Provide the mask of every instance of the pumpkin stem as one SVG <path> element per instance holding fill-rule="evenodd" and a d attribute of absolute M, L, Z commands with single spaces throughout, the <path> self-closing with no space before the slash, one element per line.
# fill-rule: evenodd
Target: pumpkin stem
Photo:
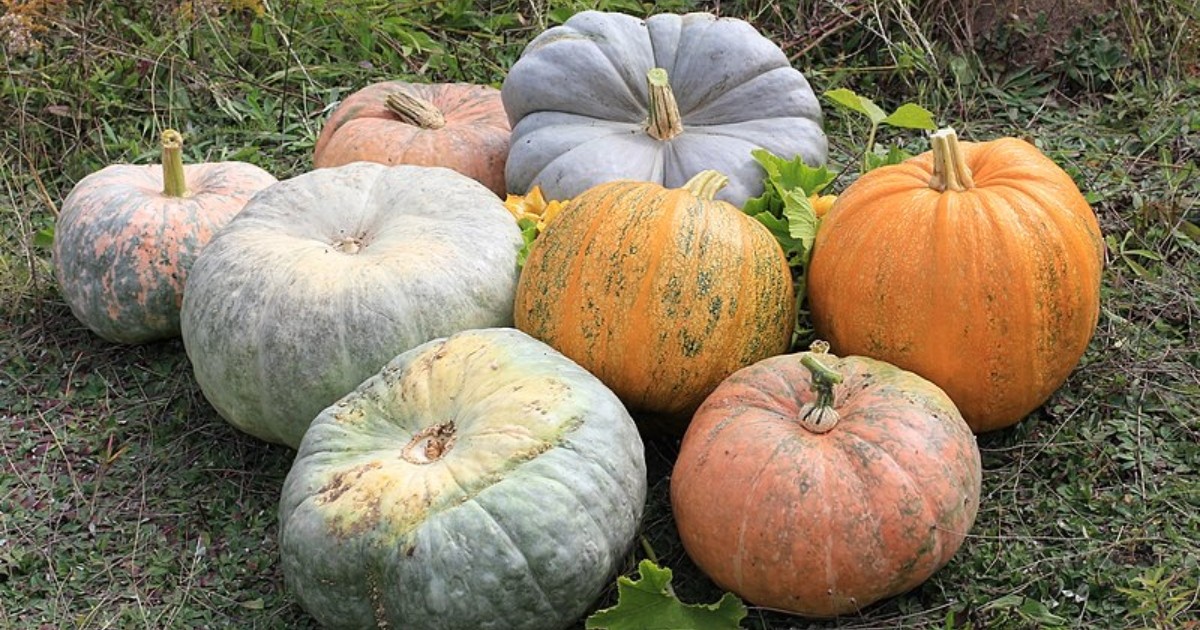
<path fill-rule="evenodd" d="M 933 133 L 930 138 L 933 156 L 933 174 L 930 180 L 930 187 L 941 192 L 951 190 L 960 192 L 974 187 L 973 175 L 970 169 L 966 164 L 954 128 L 943 128 Z"/>
<path fill-rule="evenodd" d="M 651 68 L 647 73 L 647 77 L 649 97 L 649 115 L 646 128 L 648 134 L 661 141 L 666 141 L 684 132 L 676 99 L 670 86 L 667 73 L 663 68 Z"/>
<path fill-rule="evenodd" d="M 403 122 L 417 126 L 423 129 L 439 129 L 445 126 L 446 121 L 442 112 L 430 102 L 403 91 L 398 91 L 389 94 L 385 100 L 385 107 Z"/>
<path fill-rule="evenodd" d="M 688 182 L 684 184 L 683 188 L 695 196 L 701 199 L 711 201 L 720 190 L 728 184 L 729 178 L 717 171 L 709 169 L 700 172 L 693 176 Z"/>
<path fill-rule="evenodd" d="M 342 253 L 349 254 L 357 254 L 362 249 L 363 243 L 362 239 L 354 237 L 344 237 L 333 242 L 334 249 Z"/>
<path fill-rule="evenodd" d="M 456 428 L 453 422 L 448 422 L 427 427 L 416 433 L 406 446 L 402 449 L 401 457 L 411 463 L 421 465 L 432 463 L 440 459 L 452 449 L 456 439 Z"/>
<path fill-rule="evenodd" d="M 828 352 L 829 343 L 819 340 L 812 343 L 811 352 L 803 354 L 800 359 L 801 363 L 810 370 L 812 381 L 812 389 L 817 395 L 816 400 L 803 406 L 798 420 L 800 425 L 808 431 L 819 434 L 827 433 L 836 426 L 840 417 L 837 411 L 833 408 L 834 400 L 833 386 L 843 381 L 841 374 L 823 364 L 817 357 Z"/>
<path fill-rule="evenodd" d="M 183 140 L 181 134 L 173 129 L 166 129 L 162 134 L 162 155 L 161 159 L 164 185 L 163 194 L 169 197 L 185 197 L 189 195 L 186 182 L 182 157 L 182 150 Z"/>

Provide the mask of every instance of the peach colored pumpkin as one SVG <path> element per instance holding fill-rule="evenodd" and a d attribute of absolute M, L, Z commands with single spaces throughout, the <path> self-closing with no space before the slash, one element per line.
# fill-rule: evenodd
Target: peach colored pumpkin
<path fill-rule="evenodd" d="M 336 109 L 322 129 L 314 149 L 314 166 L 320 168 L 341 165 L 356 161 L 447 167 L 478 181 L 503 198 L 505 194 L 505 165 L 509 149 L 510 127 L 498 90 L 489 86 L 463 83 L 424 84 L 399 81 L 384 81 L 367 86 L 346 98 Z"/>
<path fill-rule="evenodd" d="M 176 130 L 163 132 L 162 165 L 112 164 L 80 180 L 64 201 L 56 222 L 52 258 L 59 287 L 73 314 L 100 338 L 119 343 L 140 343 L 179 336 L 183 288 L 192 263 L 211 237 L 240 211 L 252 195 L 277 181 L 274 176 L 253 164 L 231 161 L 183 165 L 181 136 Z"/>
<path fill-rule="evenodd" d="M 769 358 L 736 372 L 720 384 L 697 411 L 685 436 L 671 478 L 671 501 L 679 533 L 688 554 L 714 582 L 757 605 L 814 617 L 846 615 L 918 586 L 950 560 L 973 525 L 980 499 L 981 463 L 974 435 L 944 392 L 921 377 L 873 359 L 808 352 Z"/>

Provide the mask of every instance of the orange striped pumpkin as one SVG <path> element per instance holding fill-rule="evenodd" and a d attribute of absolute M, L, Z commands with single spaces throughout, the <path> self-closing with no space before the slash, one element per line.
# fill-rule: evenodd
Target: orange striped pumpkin
<path fill-rule="evenodd" d="M 335 110 L 322 129 L 314 148 L 313 161 L 316 168 L 339 166 L 356 161 L 446 167 L 479 181 L 502 198 L 506 194 L 505 167 L 510 141 L 510 125 L 497 88 L 465 83 L 412 83 L 401 81 L 384 81 L 366 86 L 345 99 Z"/>
<path fill-rule="evenodd" d="M 596 185 L 570 201 L 533 244 L 517 288 L 514 318 L 517 327 L 552 346 L 596 375 L 622 399 L 644 426 L 681 435 L 692 413 L 720 381 L 741 367 L 788 350 L 794 325 L 795 307 L 792 278 L 782 250 L 766 228 L 727 202 L 712 199 L 727 179 L 715 171 L 703 171 L 680 188 L 669 189 L 657 183 L 623 180 Z"/>

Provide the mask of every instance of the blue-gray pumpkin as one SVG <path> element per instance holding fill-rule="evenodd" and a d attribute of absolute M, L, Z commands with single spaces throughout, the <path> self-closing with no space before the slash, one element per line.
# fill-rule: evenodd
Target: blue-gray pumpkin
<path fill-rule="evenodd" d="M 505 174 L 509 192 L 524 194 L 537 184 L 547 199 L 568 199 L 600 183 L 621 179 L 648 181 L 677 189 L 702 170 L 717 170 L 730 179 L 717 198 L 740 206 L 750 197 L 761 194 L 763 172 L 750 153 L 760 147 L 788 160 L 798 155 L 813 167 L 825 163 L 828 149 L 819 102 L 803 74 L 791 66 L 784 52 L 746 21 L 703 13 L 659 14 L 643 19 L 615 12 L 583 11 L 532 39 L 506 77 L 500 95 L 514 129 Z"/>

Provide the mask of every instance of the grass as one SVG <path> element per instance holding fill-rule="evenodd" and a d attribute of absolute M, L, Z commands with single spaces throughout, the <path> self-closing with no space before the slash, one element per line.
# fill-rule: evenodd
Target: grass
<path fill-rule="evenodd" d="M 107 163 L 152 161 L 160 130 L 171 125 L 187 133 L 189 160 L 239 159 L 256 163 L 282 178 L 305 171 L 320 122 L 337 99 L 369 81 L 402 76 L 498 83 L 529 37 L 581 8 L 593 6 L 637 12 L 686 10 L 688 2 L 541 0 L 530 2 L 419 1 L 395 11 L 379 0 L 280 3 L 204 0 L 187 3 L 89 3 L 4 0 L 5 13 L 27 19 L 42 48 L 21 50 L 7 30 L 0 104 L 0 235 L 0 621 L 2 628 L 304 628 L 316 625 L 283 588 L 276 556 L 276 501 L 292 452 L 248 438 L 222 421 L 202 398 L 178 340 L 134 347 L 105 344 L 78 324 L 56 290 L 46 247 L 58 205 L 76 181 Z M 1037 627 L 1180 628 L 1200 625 L 1200 323 L 1200 186 L 1200 93 L 1197 7 L 1186 2 L 1116 3 L 1076 31 L 1047 42 L 1037 22 L 1002 25 L 964 50 L 965 19 L 939 1 L 905 13 L 893 5 L 736 0 L 705 5 L 752 20 L 779 42 L 820 92 L 848 86 L 888 107 L 918 101 L 970 140 L 1009 134 L 1029 138 L 1071 173 L 1093 202 L 1109 244 L 1100 322 L 1089 350 L 1064 387 L 1018 426 L 979 437 L 985 472 L 981 511 L 968 541 L 948 566 L 919 588 L 836 623 L 813 622 L 751 607 L 748 628 L 1033 628 Z M 715 601 L 721 593 L 690 563 L 676 536 L 666 491 L 676 443 L 659 440 L 647 443 L 652 483 L 643 534 L 663 564 L 675 569 L 675 589 L 685 601 Z M 863 127 L 825 104 L 834 166 L 858 164 Z M 1025 66 L 1004 53 L 1040 42 L 1044 64 Z M 885 130 L 879 142 L 923 151 L 919 135 Z M 853 180 L 851 169 L 834 184 L 839 190 Z"/>

